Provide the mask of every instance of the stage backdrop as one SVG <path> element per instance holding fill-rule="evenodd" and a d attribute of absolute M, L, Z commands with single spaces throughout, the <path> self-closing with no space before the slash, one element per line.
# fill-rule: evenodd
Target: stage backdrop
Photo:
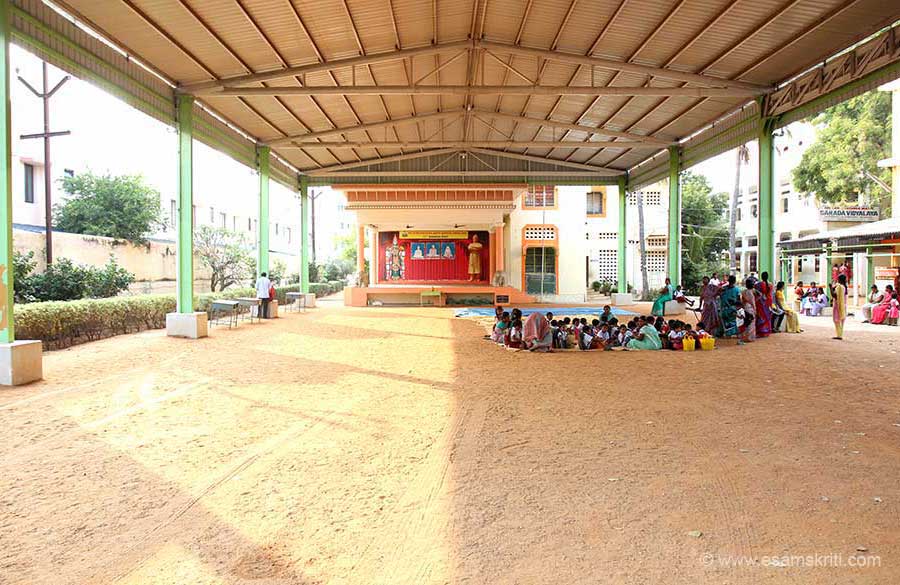
<path fill-rule="evenodd" d="M 459 230 L 439 231 L 412 230 L 396 232 L 379 232 L 378 283 L 418 283 L 459 282 L 468 281 L 469 252 L 468 247 L 472 240 L 472 235 L 477 235 L 479 242 L 483 246 L 480 252 L 482 272 L 477 282 L 489 282 L 489 235 L 487 231 L 471 231 Z M 389 263 L 395 253 L 399 253 L 402 260 L 399 273 L 395 262 L 393 272 Z M 396 235 L 399 248 L 397 252 L 393 248 L 393 242 Z"/>

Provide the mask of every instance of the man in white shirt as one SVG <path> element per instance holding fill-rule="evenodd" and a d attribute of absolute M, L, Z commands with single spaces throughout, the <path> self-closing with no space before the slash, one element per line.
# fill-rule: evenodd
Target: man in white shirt
<path fill-rule="evenodd" d="M 261 319 L 268 319 L 268 307 L 270 300 L 269 295 L 271 286 L 271 282 L 267 277 L 267 272 L 262 272 L 258 278 L 255 285 L 257 297 L 260 301 L 259 313 L 258 314 Z"/>

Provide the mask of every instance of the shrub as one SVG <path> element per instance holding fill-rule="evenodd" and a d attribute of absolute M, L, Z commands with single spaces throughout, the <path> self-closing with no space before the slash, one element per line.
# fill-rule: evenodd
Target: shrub
<path fill-rule="evenodd" d="M 115 335 L 165 327 L 166 314 L 176 310 L 175 295 L 140 295 L 100 299 L 89 299 L 27 303 L 15 306 L 16 336 L 21 339 L 41 339 L 46 349 L 56 349 Z M 194 305 L 197 311 L 208 311 L 213 300 L 255 296 L 254 289 L 235 288 L 220 293 L 203 293 L 195 297 Z M 276 298 L 283 304 L 287 292 L 299 292 L 300 286 L 276 287 Z"/>
<path fill-rule="evenodd" d="M 32 251 L 25 255 L 16 253 L 14 257 L 14 285 L 16 300 L 23 303 L 39 301 L 66 301 L 87 298 L 103 298 L 116 296 L 120 292 L 127 289 L 134 281 L 134 275 L 118 265 L 112 256 L 103 268 L 75 264 L 69 259 L 61 258 L 47 268 L 45 272 L 38 274 L 32 274 L 35 264 Z"/>
<path fill-rule="evenodd" d="M 36 300 L 33 295 L 33 286 L 31 282 L 31 275 L 36 265 L 34 259 L 34 251 L 29 251 L 26 255 L 14 250 L 13 264 L 14 263 L 13 275 L 14 281 L 14 298 L 16 303 L 23 303 L 32 302 Z"/>
<path fill-rule="evenodd" d="M 591 287 L 595 293 L 600 291 L 601 283 L 598 281 L 593 281 L 591 285 Z"/>
<path fill-rule="evenodd" d="M 330 287 L 328 283 L 316 282 L 318 283 L 310 283 L 309 288 L 309 292 L 315 294 L 316 298 L 328 295 L 332 292 Z"/>

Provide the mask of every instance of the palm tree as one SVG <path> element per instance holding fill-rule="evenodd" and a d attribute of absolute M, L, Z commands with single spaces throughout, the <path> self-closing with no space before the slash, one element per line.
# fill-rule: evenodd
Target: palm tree
<path fill-rule="evenodd" d="M 637 201 L 639 236 L 640 265 L 642 281 L 641 300 L 647 300 L 650 298 L 649 293 L 649 283 L 646 258 L 645 225 L 644 221 L 643 198 L 642 190 L 636 192 Z"/>
<path fill-rule="evenodd" d="M 729 254 L 730 270 L 732 274 L 737 273 L 736 256 L 736 225 L 738 205 L 741 187 L 741 169 L 743 165 L 749 163 L 749 150 L 746 144 L 741 144 L 736 150 L 735 182 L 732 197 L 730 215 L 729 244 Z"/>

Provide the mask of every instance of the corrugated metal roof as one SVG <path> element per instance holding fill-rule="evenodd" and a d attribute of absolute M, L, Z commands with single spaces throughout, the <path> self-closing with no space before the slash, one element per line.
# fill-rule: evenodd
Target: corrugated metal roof
<path fill-rule="evenodd" d="M 287 0 L 63 0 L 56 3 L 179 86 L 280 69 L 460 41 L 473 38 L 576 55 L 582 55 L 768 85 L 779 83 L 900 18 L 900 5 L 894 0 L 685 0 L 321 0 L 310 2 Z M 489 118 L 494 111 L 675 139 L 685 138 L 746 102 L 748 97 L 706 97 L 494 95 L 473 97 L 460 95 L 316 95 L 199 97 L 245 134 L 261 142 L 335 128 L 348 128 L 343 136 L 350 141 L 435 140 L 587 140 L 587 134 Z M 477 49 L 455 60 L 458 49 L 250 84 L 245 87 L 408 85 L 438 68 L 423 84 L 523 86 L 529 82 Z M 490 51 L 526 77 L 543 85 L 590 85 L 618 87 L 699 87 L 692 83 L 565 62 L 517 55 L 496 47 Z M 623 147 L 602 149 L 509 147 L 509 151 L 626 171 L 647 158 L 653 151 Z M 398 149 L 274 148 L 277 155 L 303 171 L 412 151 Z M 377 131 L 349 130 L 359 124 L 465 108 L 480 110 L 490 126 L 468 117 L 468 124 L 430 120 Z M 14 0 L 14 4 L 40 21 L 46 10 L 38 0 Z"/>

